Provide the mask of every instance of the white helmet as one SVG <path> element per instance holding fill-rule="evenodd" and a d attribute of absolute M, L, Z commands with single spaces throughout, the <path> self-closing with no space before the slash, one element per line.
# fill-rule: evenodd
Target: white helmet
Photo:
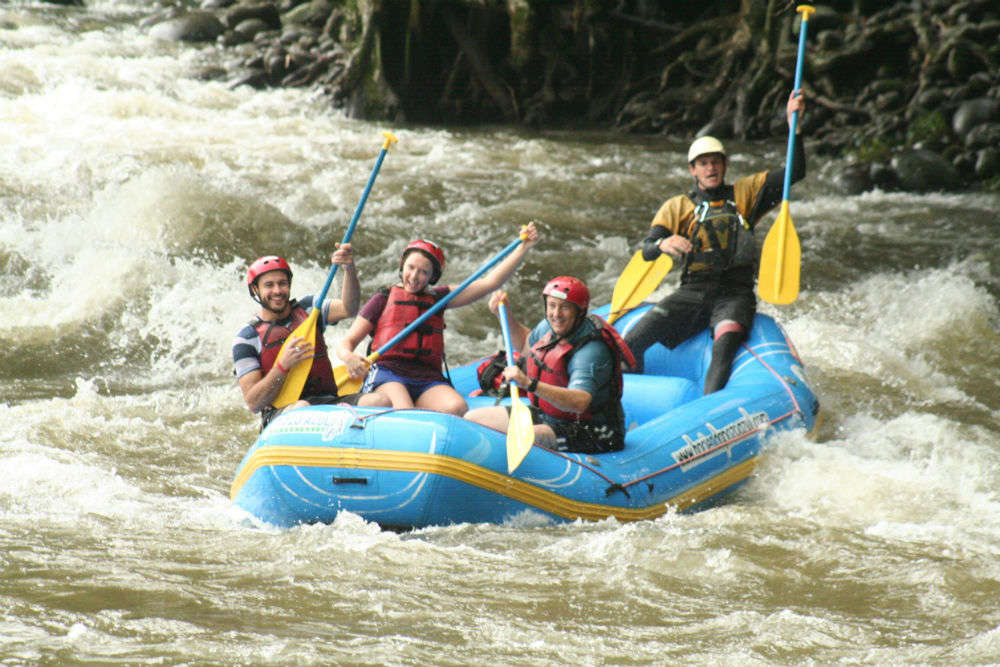
<path fill-rule="evenodd" d="M 688 152 L 688 160 L 689 164 L 694 162 L 694 160 L 700 156 L 707 154 L 716 153 L 721 154 L 725 159 L 726 153 L 722 143 L 717 139 L 708 135 L 697 138 L 691 145 Z"/>

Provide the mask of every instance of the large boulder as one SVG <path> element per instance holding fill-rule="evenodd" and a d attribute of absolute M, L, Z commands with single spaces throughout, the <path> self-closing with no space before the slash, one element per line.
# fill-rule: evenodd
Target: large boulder
<path fill-rule="evenodd" d="M 992 146 L 983 149 L 977 152 L 974 168 L 977 177 L 984 179 L 991 178 L 1000 175 L 1000 150 Z"/>
<path fill-rule="evenodd" d="M 329 0 L 312 0 L 287 11 L 283 16 L 283 23 L 299 25 L 322 29 L 333 11 L 334 11 L 334 4 Z"/>
<path fill-rule="evenodd" d="M 959 189 L 962 185 L 962 180 L 957 169 L 940 155 L 932 151 L 923 149 L 916 149 L 903 151 L 894 156 L 891 163 L 899 187 L 904 190 L 915 192 L 944 191 L 951 191 Z"/>
<path fill-rule="evenodd" d="M 857 195 L 872 189 L 874 185 L 869 173 L 869 165 L 862 163 L 854 163 L 845 165 L 834 172 L 830 181 L 839 192 L 848 195 Z"/>
<path fill-rule="evenodd" d="M 964 143 L 967 148 L 974 149 L 1000 145 L 1000 123 L 987 122 L 975 126 L 964 138 Z"/>
<path fill-rule="evenodd" d="M 225 26 L 214 14 L 204 11 L 192 11 L 154 25 L 150 31 L 150 35 L 157 39 L 172 41 L 195 42 L 213 41 L 225 31 Z"/>
<path fill-rule="evenodd" d="M 253 3 L 241 3 L 225 11 L 223 15 L 223 21 L 227 27 L 234 29 L 243 22 L 253 19 L 261 21 L 270 29 L 280 29 L 282 25 L 278 7 L 272 2 L 255 2 Z"/>
<path fill-rule="evenodd" d="M 979 125 L 996 119 L 998 115 L 998 101 L 983 97 L 963 102 L 956 111 L 952 119 L 952 126 L 955 134 L 962 140 L 974 128 Z"/>

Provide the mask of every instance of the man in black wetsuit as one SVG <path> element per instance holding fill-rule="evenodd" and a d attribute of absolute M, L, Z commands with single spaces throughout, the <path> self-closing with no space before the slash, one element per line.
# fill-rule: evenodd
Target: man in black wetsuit
<path fill-rule="evenodd" d="M 704 394 L 722 389 L 727 383 L 736 351 L 746 338 L 756 311 L 755 285 L 757 270 L 757 256 L 753 235 L 754 226 L 762 216 L 781 202 L 784 183 L 784 169 L 761 172 L 739 179 L 732 185 L 725 185 L 727 158 L 722 142 L 704 135 L 693 142 L 688 153 L 689 170 L 696 185 L 689 194 L 676 196 L 666 201 L 656 214 L 642 248 L 644 259 L 653 262 L 662 252 L 671 255 L 682 267 L 680 286 L 650 310 L 624 337 L 641 368 L 644 352 L 657 341 L 671 349 L 707 327 L 712 327 L 714 340 L 711 363 L 705 381 Z M 796 139 L 794 149 L 792 182 L 805 176 L 805 153 L 801 138 Z M 786 106 L 786 115 L 790 126 L 793 113 L 798 112 L 800 119 L 805 106 L 801 91 L 792 91 Z"/>

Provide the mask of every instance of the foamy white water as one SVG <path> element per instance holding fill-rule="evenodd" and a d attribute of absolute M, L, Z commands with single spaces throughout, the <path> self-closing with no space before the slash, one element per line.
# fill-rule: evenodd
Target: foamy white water
<path fill-rule="evenodd" d="M 513 307 L 524 320 L 538 316 L 536 292 L 556 267 L 587 278 L 598 301 L 606 301 L 625 262 L 663 198 L 687 187 L 680 140 L 383 126 L 343 119 L 307 90 L 250 92 L 190 76 L 220 56 L 214 50 L 155 43 L 138 26 L 145 3 L 103 2 L 83 11 L 28 5 L 0 7 L 0 42 L 0 378 L 0 664 L 344 664 L 992 664 L 998 659 L 1000 426 L 997 195 L 872 193 L 844 198 L 829 189 L 826 164 L 810 156 L 810 176 L 793 190 L 792 215 L 804 246 L 803 292 L 790 308 L 761 307 L 781 320 L 799 349 L 825 410 L 816 443 L 796 433 L 776 438 L 764 466 L 731 503 L 705 512 L 644 522 L 550 525 L 527 516 L 505 526 L 463 525 L 393 535 L 348 514 L 332 525 L 274 531 L 231 509 L 228 486 L 257 429 L 230 377 L 230 338 L 254 310 L 241 279 L 249 259 L 278 251 L 294 263 L 296 291 L 307 293 L 323 284 L 327 257 L 356 206 L 386 128 L 401 139 L 384 164 L 355 236 L 364 293 L 393 280 L 397 253 L 415 235 L 437 239 L 448 251 L 447 281 L 458 282 L 511 239 L 530 217 L 543 221 L 545 238 L 515 281 L 526 293 Z M 448 346 L 453 364 L 499 348 L 493 317 L 479 304 L 449 315 Z M 782 159 L 783 146 L 737 146 L 733 170 L 742 174 Z"/>

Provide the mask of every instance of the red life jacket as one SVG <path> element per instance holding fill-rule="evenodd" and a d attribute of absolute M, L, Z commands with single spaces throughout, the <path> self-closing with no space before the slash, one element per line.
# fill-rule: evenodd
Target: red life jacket
<path fill-rule="evenodd" d="M 434 292 L 424 292 L 413 294 L 398 286 L 381 289 L 387 300 L 385 307 L 375 326 L 371 348 L 377 350 L 402 331 L 436 303 L 442 297 Z M 438 311 L 397 344 L 384 353 L 380 358 L 416 361 L 440 372 L 444 357 L 444 333 L 445 324 L 442 312 Z"/>
<path fill-rule="evenodd" d="M 551 331 L 533 345 L 527 358 L 526 376 L 531 379 L 561 387 L 567 387 L 569 383 L 568 365 L 573 354 L 586 344 L 594 340 L 602 341 L 611 351 L 613 359 L 612 395 L 605 405 L 597 406 L 591 404 L 585 412 L 579 413 L 564 411 L 534 394 L 529 394 L 533 404 L 546 414 L 556 418 L 571 421 L 592 421 L 596 413 L 614 409 L 622 395 L 623 381 L 623 365 L 630 371 L 635 365 L 635 359 L 631 351 L 618 332 L 610 325 L 597 315 L 591 314 L 579 325 L 590 328 L 589 332 L 581 336 L 573 332 L 576 343 L 572 345 L 565 337 L 555 338 Z"/>
<path fill-rule="evenodd" d="M 251 322 L 261 340 L 261 351 L 260 360 L 262 373 L 267 374 L 275 363 L 284 341 L 308 316 L 308 312 L 293 300 L 291 303 L 292 309 L 290 317 L 283 322 L 269 322 L 256 318 Z M 302 397 L 325 395 L 338 396 L 337 388 L 322 331 L 317 330 L 313 362 L 302 393 Z"/>

